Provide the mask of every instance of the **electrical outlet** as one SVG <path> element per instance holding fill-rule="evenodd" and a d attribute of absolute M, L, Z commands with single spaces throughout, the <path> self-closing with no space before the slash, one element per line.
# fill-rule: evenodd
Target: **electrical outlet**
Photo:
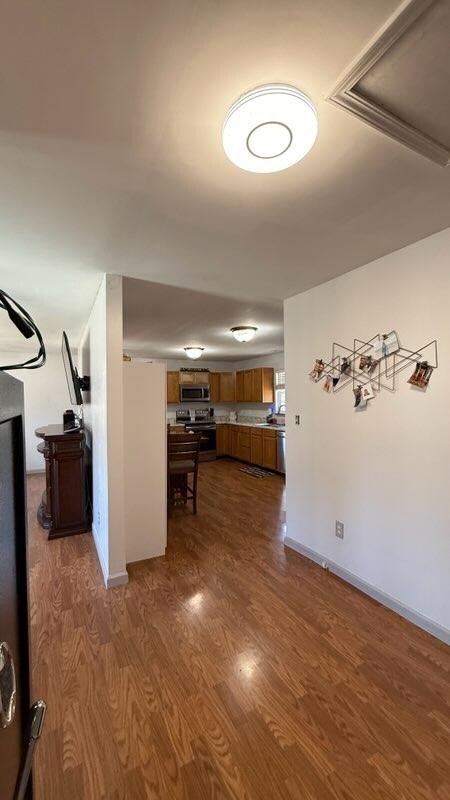
<path fill-rule="evenodd" d="M 97 525 L 98 526 L 100 526 L 100 513 L 101 512 L 97 511 L 96 519 Z"/>
<path fill-rule="evenodd" d="M 296 425 L 300 425 L 300 415 L 295 415 L 295 423 Z"/>
<path fill-rule="evenodd" d="M 337 538 L 344 539 L 344 523 L 340 521 L 336 520 L 335 525 L 335 535 Z"/>

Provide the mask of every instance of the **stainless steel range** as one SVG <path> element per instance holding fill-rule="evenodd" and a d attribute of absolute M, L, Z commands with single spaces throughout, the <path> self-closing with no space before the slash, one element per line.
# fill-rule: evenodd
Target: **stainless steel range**
<path fill-rule="evenodd" d="M 200 460 L 213 460 L 216 456 L 216 425 L 213 414 L 213 409 L 199 409 L 182 409 L 176 411 L 176 420 L 177 424 L 184 423 L 186 431 L 200 432 L 202 434 L 200 448 Z"/>

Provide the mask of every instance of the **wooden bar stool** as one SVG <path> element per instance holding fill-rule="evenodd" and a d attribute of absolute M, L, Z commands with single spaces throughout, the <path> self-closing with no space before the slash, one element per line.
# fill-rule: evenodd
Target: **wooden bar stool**
<path fill-rule="evenodd" d="M 201 433 L 168 433 L 167 458 L 168 478 L 167 482 L 168 488 L 168 505 L 186 504 L 189 500 L 193 500 L 193 513 L 197 514 L 197 489 L 199 454 L 200 450 Z M 189 477 L 192 473 L 192 486 L 189 485 Z"/>

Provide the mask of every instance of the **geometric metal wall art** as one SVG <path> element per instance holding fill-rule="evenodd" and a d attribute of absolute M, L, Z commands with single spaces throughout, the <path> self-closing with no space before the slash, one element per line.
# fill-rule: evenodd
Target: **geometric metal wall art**
<path fill-rule="evenodd" d="M 375 392 L 379 392 L 383 389 L 394 392 L 396 388 L 396 377 L 408 367 L 412 371 L 408 381 L 412 387 L 424 391 L 428 386 L 433 371 L 438 368 L 438 359 L 437 340 L 433 340 L 421 347 L 413 350 L 401 346 L 396 331 L 385 334 L 377 334 L 368 340 L 353 339 L 353 349 L 338 342 L 333 342 L 331 360 L 327 363 L 317 358 L 309 376 L 317 383 L 324 381 L 323 388 L 327 393 L 337 393 L 351 385 L 354 398 L 354 407 L 359 410 L 366 408 L 369 401 L 375 397 Z"/>

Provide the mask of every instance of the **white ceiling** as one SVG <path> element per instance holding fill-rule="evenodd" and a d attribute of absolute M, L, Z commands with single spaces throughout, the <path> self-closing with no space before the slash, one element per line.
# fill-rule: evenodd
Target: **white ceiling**
<path fill-rule="evenodd" d="M 226 0 L 165 0 L 161 2 L 109 0 L 3 3 L 0 36 L 0 286 L 15 294 L 37 319 L 49 344 L 58 342 L 64 326 L 73 340 L 78 339 L 103 271 L 238 299 L 255 307 L 287 297 L 448 226 L 450 215 L 450 173 L 323 100 L 342 72 L 398 5 L 397 0 L 277 0 Z M 285 172 L 261 175 L 241 171 L 227 160 L 221 147 L 221 124 L 228 107 L 243 91 L 265 82 L 287 82 L 307 92 L 318 108 L 319 138 L 305 160 Z M 10 337 L 4 313 L 0 321 L 0 337 Z"/>
<path fill-rule="evenodd" d="M 281 351 L 283 347 L 283 312 L 281 301 L 265 304 L 227 298 L 220 296 L 133 279 L 125 279 L 123 286 L 124 310 L 124 349 L 131 354 L 168 359 L 185 358 L 184 347 L 196 345 L 205 347 L 204 360 L 235 361 Z M 253 342 L 239 344 L 230 333 L 230 327 L 237 325 L 255 325 L 258 329 Z"/>

